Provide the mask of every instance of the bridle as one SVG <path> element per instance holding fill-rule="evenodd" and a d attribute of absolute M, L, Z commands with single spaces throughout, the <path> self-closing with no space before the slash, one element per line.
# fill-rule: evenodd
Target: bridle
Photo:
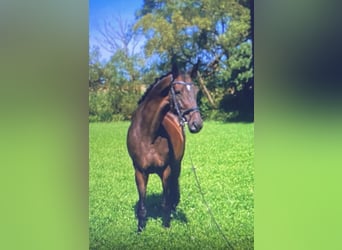
<path fill-rule="evenodd" d="M 177 100 L 174 87 L 176 84 L 180 84 L 185 86 L 189 85 L 190 86 L 195 84 L 192 82 L 176 81 L 172 81 L 171 84 L 171 95 L 173 103 L 174 106 L 178 116 L 180 125 L 183 126 L 187 121 L 186 117 L 184 116 L 192 112 L 199 112 L 199 108 L 197 106 L 192 108 L 187 109 L 183 111 L 180 109 L 182 109 L 177 101 Z"/>

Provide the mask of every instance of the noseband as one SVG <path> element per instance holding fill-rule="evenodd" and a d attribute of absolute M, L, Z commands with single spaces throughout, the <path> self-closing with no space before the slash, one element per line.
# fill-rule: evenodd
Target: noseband
<path fill-rule="evenodd" d="M 172 81 L 171 86 L 171 92 L 172 100 L 178 116 L 179 120 L 181 126 L 185 126 L 184 125 L 187 121 L 185 117 L 185 115 L 186 115 L 192 112 L 199 112 L 199 108 L 197 106 L 192 108 L 187 109 L 183 111 L 182 112 L 179 104 L 177 101 L 175 92 L 174 87 L 176 84 L 180 84 L 185 86 L 189 85 L 190 86 L 195 84 L 191 82 L 177 81 Z"/>

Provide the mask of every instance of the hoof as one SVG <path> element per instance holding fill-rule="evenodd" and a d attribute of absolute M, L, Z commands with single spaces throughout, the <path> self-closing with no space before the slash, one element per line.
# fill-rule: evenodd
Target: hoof
<path fill-rule="evenodd" d="M 163 227 L 167 229 L 170 228 L 170 223 L 165 223 L 164 222 Z"/>
<path fill-rule="evenodd" d="M 162 224 L 165 228 L 169 228 L 170 226 L 171 216 L 170 212 L 169 214 L 165 215 L 164 216 Z"/>
<path fill-rule="evenodd" d="M 137 233 L 138 232 L 139 233 L 143 231 L 146 225 L 145 222 L 140 222 L 142 223 L 138 223 Z"/>

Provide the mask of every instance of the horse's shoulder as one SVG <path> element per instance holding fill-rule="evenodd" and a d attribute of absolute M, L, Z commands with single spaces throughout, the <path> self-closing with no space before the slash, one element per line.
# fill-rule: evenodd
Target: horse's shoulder
<path fill-rule="evenodd" d="M 184 135 L 183 128 L 180 124 L 177 116 L 169 112 L 165 115 L 165 116 L 162 121 L 162 124 L 164 128 L 169 136 L 173 149 L 175 156 L 176 160 L 182 158 L 184 151 L 184 147 L 185 139 Z"/>

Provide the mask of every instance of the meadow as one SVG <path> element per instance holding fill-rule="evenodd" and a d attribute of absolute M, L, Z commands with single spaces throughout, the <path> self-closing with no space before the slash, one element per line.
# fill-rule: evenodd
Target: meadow
<path fill-rule="evenodd" d="M 254 239 L 254 170 L 253 166 L 254 154 L 254 123 L 224 123 L 207 121 L 199 134 L 190 134 L 186 127 L 186 148 L 183 160 L 180 181 L 180 187 L 181 199 L 176 213 L 171 221 L 171 227 L 167 229 L 162 227 L 161 194 L 162 190 L 160 180 L 157 175 L 150 175 L 147 191 L 147 198 L 148 220 L 145 230 L 140 234 L 136 234 L 137 224 L 135 213 L 135 208 L 138 197 L 134 177 L 134 170 L 126 148 L 126 135 L 129 122 L 95 123 L 89 123 L 89 249 L 230 249 L 221 234 L 222 232 L 234 249 L 253 249 Z M 211 217 L 199 191 L 192 168 L 193 163 L 205 198 L 216 220 L 222 231 L 220 232 Z"/>

